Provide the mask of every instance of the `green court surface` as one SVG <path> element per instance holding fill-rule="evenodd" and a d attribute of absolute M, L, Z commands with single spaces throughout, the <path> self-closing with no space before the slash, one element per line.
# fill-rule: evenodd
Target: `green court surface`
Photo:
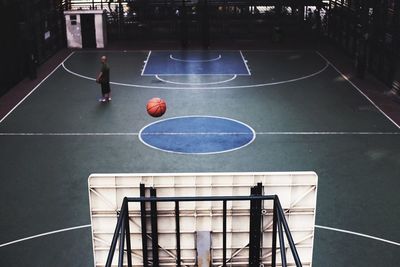
<path fill-rule="evenodd" d="M 242 51 L 252 76 L 207 75 L 203 76 L 141 76 L 149 51 L 74 52 L 0 123 L 0 197 L 1 205 L 0 266 L 93 266 L 87 180 L 90 173 L 244 172 L 315 171 L 319 179 L 313 262 L 313 266 L 397 266 L 400 261 L 400 216 L 398 210 L 400 203 L 400 132 L 399 127 L 336 70 L 322 55 L 315 51 Z M 215 116 L 237 120 L 253 128 L 256 134 L 255 140 L 247 146 L 231 152 L 205 155 L 186 155 L 163 152 L 144 145 L 138 138 L 139 131 L 145 126 L 158 120 L 146 114 L 146 101 L 155 96 L 166 99 L 167 111 L 162 119 L 192 115 Z M 99 56 L 107 54 L 111 71 L 112 102 L 99 104 L 100 88 L 94 81 L 100 66 Z M 57 230 L 66 230 L 58 233 L 49 233 Z"/>

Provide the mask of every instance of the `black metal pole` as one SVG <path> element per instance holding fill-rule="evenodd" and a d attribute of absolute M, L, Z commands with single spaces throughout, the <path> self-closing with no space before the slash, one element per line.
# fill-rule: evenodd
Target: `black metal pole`
<path fill-rule="evenodd" d="M 119 254 L 118 267 L 123 267 L 124 265 L 124 248 L 125 224 L 126 220 L 125 218 L 126 214 L 125 211 L 121 213 L 123 217 L 120 233 L 119 244 Z"/>
<path fill-rule="evenodd" d="M 282 221 L 281 215 L 278 211 L 278 230 L 279 236 L 280 248 L 282 264 L 282 267 L 287 267 L 286 256 L 286 252 L 284 238 L 282 227 L 282 225 L 281 221 Z"/>
<path fill-rule="evenodd" d="M 159 266 L 159 262 L 158 241 L 158 235 L 157 214 L 157 202 L 151 202 L 151 226 L 152 232 L 151 230 L 152 242 L 152 251 L 153 265 L 154 267 L 158 267 Z M 152 197 L 156 197 L 156 189 L 154 188 L 150 188 L 150 196 Z"/>
<path fill-rule="evenodd" d="M 125 227 L 126 241 L 127 253 L 127 257 L 128 267 L 132 267 L 132 258 L 131 239 L 130 235 L 129 216 L 129 212 L 128 205 L 127 203 L 125 210 Z"/>
<path fill-rule="evenodd" d="M 255 216 L 256 214 L 256 223 L 255 228 L 254 230 L 256 235 L 255 252 L 256 266 L 259 266 L 261 262 L 260 261 L 260 251 L 262 235 L 261 225 L 262 219 L 262 211 L 261 213 L 262 205 L 262 201 L 263 200 L 259 199 L 255 201 L 256 205 Z M 262 184 L 260 183 L 259 182 L 255 188 L 255 191 L 256 195 L 261 196 L 262 194 Z"/>
<path fill-rule="evenodd" d="M 123 218 L 124 209 L 123 208 L 126 204 L 127 206 L 127 201 L 125 197 L 122 204 L 122 208 L 118 218 L 116 227 L 114 233 L 110 248 L 105 267 L 111 267 L 112 262 L 116 247 L 117 241 L 119 236 L 118 234 L 120 230 L 123 220 L 124 216 Z"/>
<path fill-rule="evenodd" d="M 260 258 L 261 224 L 261 199 L 251 199 L 250 202 L 250 223 L 249 258 L 249 266 L 260 266 Z M 251 188 L 251 193 L 252 197 L 255 196 L 261 196 L 262 190 L 262 184 L 258 183 L 255 187 Z"/>
<path fill-rule="evenodd" d="M 227 225 L 227 217 L 226 219 L 227 211 L 227 201 L 225 200 L 223 200 L 223 266 L 225 267 L 226 265 L 226 237 L 227 233 L 226 229 Z"/>
<path fill-rule="evenodd" d="M 279 199 L 277 199 L 278 211 L 280 215 L 282 224 L 285 230 L 286 236 L 289 243 L 290 248 L 297 267 L 301 267 L 302 265 L 296 247 L 286 220 L 285 217 L 284 212 L 281 206 Z"/>
<path fill-rule="evenodd" d="M 145 267 L 149 266 L 148 265 L 148 260 L 147 241 L 146 222 L 146 203 L 145 201 L 141 201 L 140 205 L 141 209 L 141 216 L 142 244 L 143 265 Z M 144 184 L 140 184 L 140 194 L 141 198 L 145 198 L 145 188 Z"/>
<path fill-rule="evenodd" d="M 181 266 L 181 257 L 180 238 L 180 226 L 179 207 L 179 201 L 175 201 L 175 217 L 176 235 L 176 246 L 177 254 L 176 265 L 179 267 Z"/>
<path fill-rule="evenodd" d="M 251 267 L 255 266 L 255 255 L 254 246 L 255 240 L 254 227 L 256 223 L 255 222 L 255 202 L 254 200 L 250 200 L 250 215 L 249 238 L 249 266 Z M 252 187 L 251 190 L 251 196 L 254 196 L 255 194 L 255 187 Z"/>
<path fill-rule="evenodd" d="M 276 254 L 277 228 L 277 215 L 278 217 L 277 208 L 277 196 L 275 196 L 273 204 L 273 225 L 272 248 L 272 254 L 271 265 L 272 267 L 276 267 Z"/>

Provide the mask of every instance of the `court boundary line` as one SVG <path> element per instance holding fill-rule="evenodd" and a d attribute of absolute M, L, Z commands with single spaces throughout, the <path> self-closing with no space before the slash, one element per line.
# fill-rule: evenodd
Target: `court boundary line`
<path fill-rule="evenodd" d="M 160 78 L 158 74 L 154 76 L 162 82 L 174 84 L 181 85 L 195 85 L 193 86 L 200 85 L 212 85 L 226 83 L 235 80 L 237 77 L 236 73 L 235 75 L 234 75 L 230 78 L 226 80 L 215 82 L 197 83 L 189 83 L 175 82 Z M 168 76 L 170 75 L 166 75 L 164 76 Z"/>
<path fill-rule="evenodd" d="M 87 225 L 82 225 L 73 227 L 65 228 L 48 232 L 43 233 L 19 239 L 1 244 L 0 243 L 0 248 L 18 243 L 29 240 L 41 237 L 55 234 L 63 232 L 71 231 L 80 229 L 87 228 L 93 226 L 90 224 L 85 224 Z"/>
<path fill-rule="evenodd" d="M 246 61 L 243 55 L 242 50 L 239 50 L 240 54 L 244 64 L 245 65 L 248 72 L 248 75 L 251 76 L 251 73 L 249 68 L 247 64 L 247 59 Z"/>
<path fill-rule="evenodd" d="M 398 128 L 400 129 L 400 126 L 391 118 L 373 101 L 356 85 L 345 75 L 330 61 L 318 51 L 316 51 L 316 53 L 333 67 L 344 79 L 348 82 L 362 95 L 379 111 L 390 121 Z"/>
<path fill-rule="evenodd" d="M 150 55 L 152 51 L 151 49 L 148 53 L 145 63 L 145 65 L 143 67 L 141 74 L 141 76 L 144 76 L 144 72 L 150 57 Z"/>
<path fill-rule="evenodd" d="M 32 89 L 29 93 L 14 106 L 4 117 L 0 119 L 0 124 L 14 111 L 17 107 L 35 91 L 36 91 L 38 87 L 52 75 L 65 61 L 75 53 L 75 51 L 72 51 L 67 57 L 50 72 L 50 73 Z"/>
<path fill-rule="evenodd" d="M 349 234 L 352 235 L 363 237 L 368 239 L 372 239 L 378 241 L 391 244 L 393 245 L 400 246 L 400 243 L 393 241 L 381 238 L 374 236 L 364 234 L 357 232 L 347 230 L 336 228 L 326 226 L 316 225 L 315 224 L 315 228 L 317 228 L 332 231 Z"/>
<path fill-rule="evenodd" d="M 110 82 L 110 84 L 119 85 L 121 86 L 132 87 L 150 89 L 176 90 L 208 90 L 231 89 L 254 88 L 265 86 L 269 86 L 290 83 L 310 78 L 320 74 L 328 68 L 331 64 L 327 61 L 325 61 L 325 66 L 321 69 L 311 74 L 292 79 L 281 81 L 268 83 L 244 85 L 230 86 L 198 87 L 179 87 L 157 86 L 145 85 L 131 84 L 115 82 Z M 75 72 L 67 68 L 64 63 L 61 64 L 65 71 L 75 76 L 94 81 L 97 79 L 89 77 Z M 235 75 L 233 74 L 222 74 L 225 75 Z M 153 75 L 142 75 L 145 76 L 155 76 Z M 249 75 L 243 75 L 247 77 Z"/>
<path fill-rule="evenodd" d="M 18 133 L 12 132 L 8 133 L 4 132 L 0 132 L 0 136 L 136 136 L 140 134 L 140 132 L 122 133 L 114 133 L 110 132 L 98 133 L 93 132 L 91 133 L 77 133 L 79 132 L 71 133 L 35 133 L 34 132 Z M 255 132 L 256 135 L 400 135 L 400 132 Z M 159 135 L 163 134 L 168 135 L 173 135 L 196 134 L 204 134 L 202 135 L 211 134 L 224 134 L 228 135 L 239 134 L 245 134 L 240 132 L 225 133 L 221 132 L 219 133 L 215 132 L 183 133 L 185 132 L 179 133 L 180 132 L 172 133 L 167 133 L 149 133 L 144 135 L 151 135 L 149 134 Z M 191 117 L 206 117 L 206 115 L 194 115 Z M 214 116 L 221 119 L 225 117 L 220 117 Z M 173 118 L 179 118 L 178 116 Z M 213 117 L 212 115 L 208 117 Z"/>

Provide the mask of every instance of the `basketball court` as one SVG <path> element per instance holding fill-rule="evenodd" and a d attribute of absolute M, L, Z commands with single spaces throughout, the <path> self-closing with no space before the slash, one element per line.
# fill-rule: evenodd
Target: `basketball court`
<path fill-rule="evenodd" d="M 144 173 L 275 172 L 314 171 L 318 176 L 318 190 L 313 257 L 313 266 L 346 266 L 350 262 L 355 266 L 394 266 L 400 262 L 399 199 L 400 127 L 376 105 L 320 52 L 311 50 L 274 51 L 262 50 L 242 50 L 178 51 L 158 50 L 152 51 L 74 51 L 10 112 L 0 120 L 0 157 L 3 165 L 0 171 L 0 193 L 2 205 L 0 227 L 4 230 L 0 238 L 0 266 L 93 266 L 91 223 L 89 215 L 88 178 L 92 173 Z M 112 102 L 99 104 L 100 88 L 95 82 L 100 65 L 99 58 L 106 54 L 111 70 Z M 168 103 L 166 112 L 160 119 L 149 116 L 146 111 L 146 102 L 153 97 L 160 97 Z"/>

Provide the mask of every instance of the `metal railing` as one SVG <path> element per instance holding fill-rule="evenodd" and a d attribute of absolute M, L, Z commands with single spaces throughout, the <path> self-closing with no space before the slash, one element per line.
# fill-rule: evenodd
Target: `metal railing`
<path fill-rule="evenodd" d="M 223 254 L 222 259 L 222 266 L 226 266 L 229 261 L 226 254 L 227 248 L 227 201 L 250 201 L 250 218 L 249 253 L 249 266 L 254 267 L 259 267 L 261 263 L 260 256 L 260 248 L 262 232 L 261 228 L 262 210 L 262 201 L 273 201 L 273 214 L 272 247 L 271 266 L 277 266 L 276 258 L 277 256 L 277 238 L 279 238 L 281 262 L 280 264 L 284 267 L 288 266 L 287 261 L 284 234 L 285 234 L 296 266 L 301 267 L 302 265 L 285 217 L 284 211 L 277 195 L 262 195 L 262 184 L 258 183 L 255 187 L 251 188 L 251 196 L 204 196 L 182 197 L 156 197 L 156 188 L 150 188 L 150 197 L 145 197 L 145 188 L 143 184 L 140 185 L 140 197 L 125 197 L 122 203 L 105 267 L 111 267 L 118 240 L 119 240 L 119 252 L 118 267 L 124 266 L 124 253 L 127 252 L 127 266 L 132 267 L 132 255 L 131 240 L 129 224 L 129 215 L 128 204 L 133 202 L 140 203 L 141 225 L 146 226 L 146 202 L 150 202 L 151 224 L 152 254 L 151 266 L 159 266 L 158 248 L 157 211 L 157 203 L 162 202 L 171 202 L 175 203 L 175 220 L 176 256 L 176 266 L 182 266 L 181 258 L 180 225 L 180 203 L 184 202 L 203 201 L 221 201 L 223 206 L 222 231 L 222 250 Z M 150 262 L 148 257 L 147 236 L 146 228 L 141 226 L 142 244 L 143 266 L 148 266 Z"/>

